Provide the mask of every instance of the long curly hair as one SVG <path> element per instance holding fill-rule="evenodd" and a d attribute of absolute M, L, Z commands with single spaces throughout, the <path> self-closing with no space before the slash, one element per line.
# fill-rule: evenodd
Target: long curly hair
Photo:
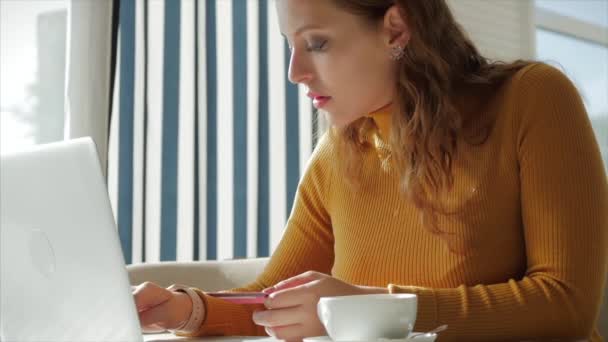
<path fill-rule="evenodd" d="M 458 101 L 464 89 L 482 96 L 519 70 L 533 62 L 521 60 L 511 63 L 492 61 L 482 56 L 454 18 L 445 0 L 332 0 L 338 7 L 363 18 L 376 28 L 390 7 L 396 4 L 409 26 L 411 37 L 399 62 L 396 89 L 397 96 L 393 101 L 393 109 L 389 146 L 392 162 L 398 173 L 403 193 L 421 210 L 424 226 L 433 233 L 440 234 L 441 230 L 436 226 L 436 215 L 443 212 L 439 199 L 442 194 L 449 192 L 453 184 L 452 166 L 456 156 L 458 137 L 464 138 L 467 143 L 482 144 L 488 139 L 494 119 L 469 111 L 458 110 Z M 332 128 L 331 137 L 335 139 L 346 180 L 356 187 L 359 182 L 363 152 L 373 146 L 371 138 L 377 128 L 369 117 L 364 117 L 340 129 Z"/>

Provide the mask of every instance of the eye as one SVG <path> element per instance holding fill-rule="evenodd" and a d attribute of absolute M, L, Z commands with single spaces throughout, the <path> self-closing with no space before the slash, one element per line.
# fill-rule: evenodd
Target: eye
<path fill-rule="evenodd" d="M 311 52 L 314 51 L 322 51 L 325 47 L 327 43 L 327 40 L 321 40 L 313 42 L 311 45 L 310 44 L 307 48 L 307 51 Z"/>

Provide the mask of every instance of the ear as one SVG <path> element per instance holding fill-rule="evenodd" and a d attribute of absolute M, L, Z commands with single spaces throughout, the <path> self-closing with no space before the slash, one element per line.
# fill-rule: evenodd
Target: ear
<path fill-rule="evenodd" d="M 396 5 L 392 5 L 386 12 L 384 18 L 384 30 L 386 34 L 386 42 L 389 48 L 399 45 L 404 48 L 408 44 L 411 34 L 409 26 L 406 20 L 405 12 Z"/>

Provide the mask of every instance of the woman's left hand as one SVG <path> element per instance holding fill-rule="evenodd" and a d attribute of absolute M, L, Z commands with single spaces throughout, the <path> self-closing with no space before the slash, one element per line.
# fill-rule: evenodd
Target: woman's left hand
<path fill-rule="evenodd" d="M 253 314 L 253 321 L 260 326 L 264 326 L 267 333 L 275 338 L 285 340 L 300 340 L 305 337 L 325 335 L 325 329 L 317 316 L 317 303 L 321 297 L 368 294 L 377 293 L 388 293 L 387 289 L 352 285 L 325 274 L 310 271 L 277 283 L 273 286 L 262 291 L 271 294 L 264 304 L 267 310 L 258 311 Z"/>

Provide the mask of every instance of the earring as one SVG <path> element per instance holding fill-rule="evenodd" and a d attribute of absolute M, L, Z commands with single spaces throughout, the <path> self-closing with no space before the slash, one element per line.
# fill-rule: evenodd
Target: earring
<path fill-rule="evenodd" d="M 402 59 L 405 54 L 405 48 L 399 45 L 395 45 L 397 46 L 392 47 L 390 53 L 390 55 L 391 59 L 396 61 Z"/>

